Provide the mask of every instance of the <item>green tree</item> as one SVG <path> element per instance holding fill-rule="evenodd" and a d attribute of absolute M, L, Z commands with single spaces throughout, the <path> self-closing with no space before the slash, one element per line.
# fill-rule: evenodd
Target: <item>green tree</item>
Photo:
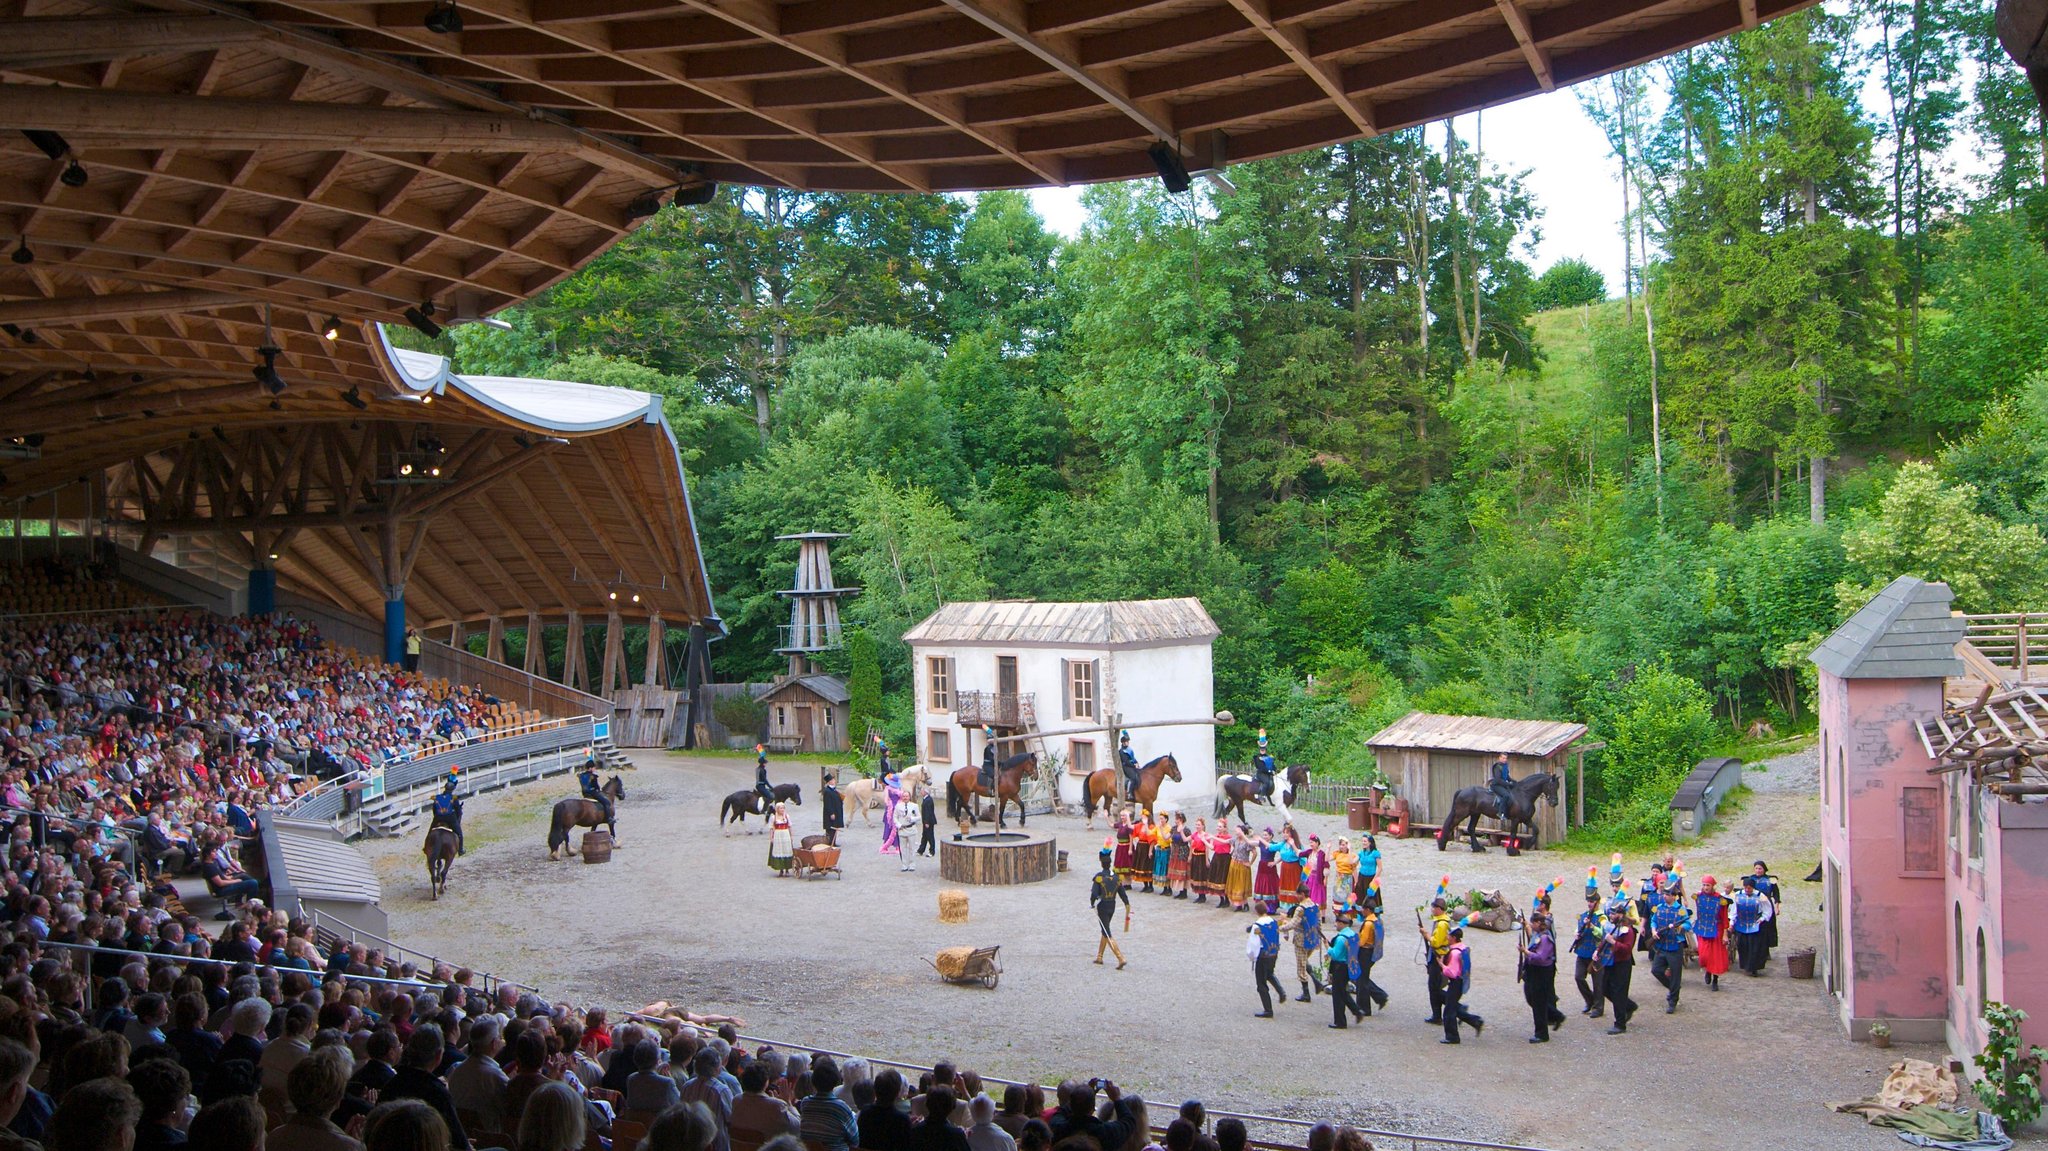
<path fill-rule="evenodd" d="M 1595 304 L 1608 298 L 1603 273 L 1581 258 L 1565 258 L 1556 262 L 1536 279 L 1530 297 L 1532 307 L 1538 311 Z"/>
<path fill-rule="evenodd" d="M 1668 801 L 1715 736 L 1712 699 L 1698 683 L 1657 663 L 1637 669 L 1627 681 L 1605 695 L 1597 711 L 1595 728 L 1608 743 L 1600 756 L 1597 778 L 1604 798 L 1602 824 L 1616 835 L 1662 839 L 1669 833 Z"/>
<path fill-rule="evenodd" d="M 1969 426 L 1980 418 L 1989 403 L 2015 392 L 2032 373 L 2048 366 L 2048 310 L 2038 305 L 2048 297 L 2048 254 L 2021 221 L 2008 212 L 1980 209 L 1958 222 L 1936 266 L 1934 304 L 1941 318 L 1931 327 L 1923 389 L 1914 410 L 1921 422 L 1949 431 Z"/>
<path fill-rule="evenodd" d="M 1902 466 L 1874 514 L 1859 513 L 1843 535 L 1847 572 L 1837 588 L 1838 609 L 1845 615 L 1859 608 L 1895 577 L 1906 574 L 1950 585 L 1957 610 L 1976 612 L 2023 610 L 2038 602 L 2048 581 L 2048 543 L 2032 524 L 2005 525 L 1977 510 L 1978 494 L 1969 484 L 1945 485 L 1932 465 L 1916 462 Z"/>
<path fill-rule="evenodd" d="M 879 726 L 883 715 L 883 688 L 882 669 L 875 637 L 865 629 L 855 628 L 846 632 L 844 642 L 850 671 L 848 676 L 849 712 L 848 732 L 854 748 L 866 750 L 872 724 Z"/>

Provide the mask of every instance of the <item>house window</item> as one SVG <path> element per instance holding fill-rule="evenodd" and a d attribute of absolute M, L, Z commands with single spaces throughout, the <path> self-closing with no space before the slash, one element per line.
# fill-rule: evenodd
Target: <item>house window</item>
<path fill-rule="evenodd" d="M 829 729 L 835 727 L 835 708 L 829 706 L 824 709 L 824 726 Z"/>
<path fill-rule="evenodd" d="M 1964 801 L 1968 809 L 1968 854 L 1972 861 L 1981 864 L 1984 856 L 1984 806 L 1974 778 L 1968 777 L 1967 769 L 1960 783 L 1969 789 Z"/>
<path fill-rule="evenodd" d="M 952 687 L 953 680 L 952 659 L 944 657 L 928 657 L 928 710 L 935 712 L 949 712 L 953 710 Z"/>
<path fill-rule="evenodd" d="M 1988 961 L 1985 934 L 1983 928 L 1979 927 L 1976 933 L 1976 958 L 1977 1006 L 1980 1017 L 1984 1014 L 1988 1000 Z"/>
<path fill-rule="evenodd" d="M 1939 807 L 1936 788 L 1907 786 L 1901 789 L 1903 843 L 1902 874 L 1931 876 L 1938 875 L 1940 868 L 1940 841 L 1937 825 Z"/>
<path fill-rule="evenodd" d="M 1952 772 L 1947 780 L 1949 799 L 1947 837 L 1950 847 L 1960 852 L 1963 845 L 1962 841 L 1963 831 L 1961 797 L 1962 793 L 1962 775 Z"/>
<path fill-rule="evenodd" d="M 1097 719 L 1097 675 L 1098 661 L 1063 661 L 1065 688 L 1065 719 Z"/>
<path fill-rule="evenodd" d="M 1960 901 L 1955 901 L 1954 906 L 1954 931 L 1953 935 L 1954 961 L 1954 970 L 1953 979 L 1959 991 L 1963 988 L 1966 959 L 1964 950 L 1965 939 Z"/>
<path fill-rule="evenodd" d="M 935 727 L 927 732 L 927 761 L 937 764 L 950 763 L 952 758 L 950 748 L 950 730 Z"/>
<path fill-rule="evenodd" d="M 1847 802 L 1846 785 L 1846 759 L 1844 750 L 1838 746 L 1836 750 L 1835 807 L 1838 827 L 1845 827 Z"/>
<path fill-rule="evenodd" d="M 1076 740 L 1069 743 L 1069 774 L 1086 777 L 1096 769 L 1096 744 L 1092 741 Z"/>
<path fill-rule="evenodd" d="M 781 705 L 777 705 L 775 712 L 776 719 L 775 720 L 778 731 L 782 731 L 787 729 L 787 722 L 786 709 Z"/>

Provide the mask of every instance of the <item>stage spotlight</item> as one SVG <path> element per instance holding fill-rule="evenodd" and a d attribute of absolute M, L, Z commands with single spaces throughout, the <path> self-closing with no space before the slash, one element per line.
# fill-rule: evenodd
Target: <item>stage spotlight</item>
<path fill-rule="evenodd" d="M 399 470 L 399 474 L 403 476 L 410 476 L 413 471 L 413 465 L 409 462 L 405 462 L 400 465 Z"/>
<path fill-rule="evenodd" d="M 280 395 L 286 388 L 286 383 L 276 370 L 275 366 L 277 357 L 281 354 L 281 349 L 275 346 L 266 345 L 258 349 L 258 354 L 263 358 L 263 363 L 253 369 L 253 375 L 256 381 L 273 396 Z"/>
<path fill-rule="evenodd" d="M 321 326 L 320 333 L 323 338 L 329 341 L 337 340 L 342 328 L 342 321 L 336 316 L 329 316 Z"/>
<path fill-rule="evenodd" d="M 12 262 L 18 265 L 27 265 L 33 263 L 35 257 L 24 235 L 19 240 L 16 248 L 11 255 Z"/>
<path fill-rule="evenodd" d="M 654 190 L 642 194 L 631 201 L 625 206 L 624 213 L 630 223 L 658 213 L 663 205 L 662 190 Z"/>
<path fill-rule="evenodd" d="M 430 339 L 439 338 L 443 333 L 442 327 L 433 320 L 434 306 L 431 301 L 425 301 L 420 305 L 405 309 L 403 315 L 411 326 Z"/>
<path fill-rule="evenodd" d="M 1192 179 L 1178 151 L 1166 142 L 1158 140 L 1147 151 L 1154 164 L 1161 182 L 1169 193 L 1178 195 L 1187 191 L 1191 187 Z"/>
<path fill-rule="evenodd" d="M 78 188 L 85 186 L 88 181 L 88 172 L 74 159 L 69 162 L 60 176 L 60 183 L 67 187 Z"/>
<path fill-rule="evenodd" d="M 638 593 L 634 593 L 631 598 L 633 603 L 638 603 L 642 600 Z"/>
<path fill-rule="evenodd" d="M 423 19 L 424 28 L 432 32 L 445 35 L 460 33 L 463 29 L 463 21 L 459 10 L 453 0 L 438 0 Z"/>
<path fill-rule="evenodd" d="M 608 592 L 608 599 L 615 602 L 618 598 L 617 590 L 612 590 Z"/>
<path fill-rule="evenodd" d="M 361 395 L 358 387 L 352 387 L 341 394 L 341 398 L 353 408 L 360 411 L 368 409 L 368 405 Z"/>

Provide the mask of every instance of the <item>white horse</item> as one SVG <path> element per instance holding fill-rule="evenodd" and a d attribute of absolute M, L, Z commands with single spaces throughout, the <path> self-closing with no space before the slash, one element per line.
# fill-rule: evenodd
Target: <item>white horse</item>
<path fill-rule="evenodd" d="M 858 810 L 862 815 L 865 824 L 872 826 L 873 821 L 868 811 L 881 805 L 886 789 L 881 779 L 863 777 L 841 785 L 840 791 L 849 811 Z M 929 787 L 929 771 L 924 765 L 918 764 L 898 770 L 898 775 L 906 790 Z"/>

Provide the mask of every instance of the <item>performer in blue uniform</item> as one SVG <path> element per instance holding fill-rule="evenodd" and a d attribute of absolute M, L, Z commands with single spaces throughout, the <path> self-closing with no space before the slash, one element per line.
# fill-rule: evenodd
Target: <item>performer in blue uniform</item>
<path fill-rule="evenodd" d="M 1131 748 L 1129 732 L 1121 732 L 1118 754 L 1120 768 L 1126 784 L 1126 797 L 1134 800 L 1137 795 L 1140 776 L 1138 759 Z"/>
<path fill-rule="evenodd" d="M 1504 818 L 1512 797 L 1512 780 L 1510 764 L 1506 756 L 1501 754 L 1491 766 L 1489 788 L 1499 804 L 1499 809 Z"/>
<path fill-rule="evenodd" d="M 462 820 L 463 805 L 456 794 L 457 777 L 452 773 L 444 782 L 443 788 L 434 798 L 430 825 L 444 826 L 455 833 L 458 843 L 458 856 L 465 853 Z"/>
<path fill-rule="evenodd" d="M 1261 727 L 1258 734 L 1258 751 L 1253 760 L 1252 767 L 1253 775 L 1259 794 L 1269 796 L 1273 795 L 1277 770 L 1274 759 L 1269 751 L 1267 731 Z"/>
<path fill-rule="evenodd" d="M 1676 1013 L 1683 981 L 1684 952 L 1686 936 L 1692 929 L 1692 913 L 1682 902 L 1680 889 L 1673 885 L 1666 888 L 1662 899 L 1653 910 L 1649 921 L 1652 954 L 1651 971 L 1653 976 L 1667 991 L 1666 1014 Z"/>

